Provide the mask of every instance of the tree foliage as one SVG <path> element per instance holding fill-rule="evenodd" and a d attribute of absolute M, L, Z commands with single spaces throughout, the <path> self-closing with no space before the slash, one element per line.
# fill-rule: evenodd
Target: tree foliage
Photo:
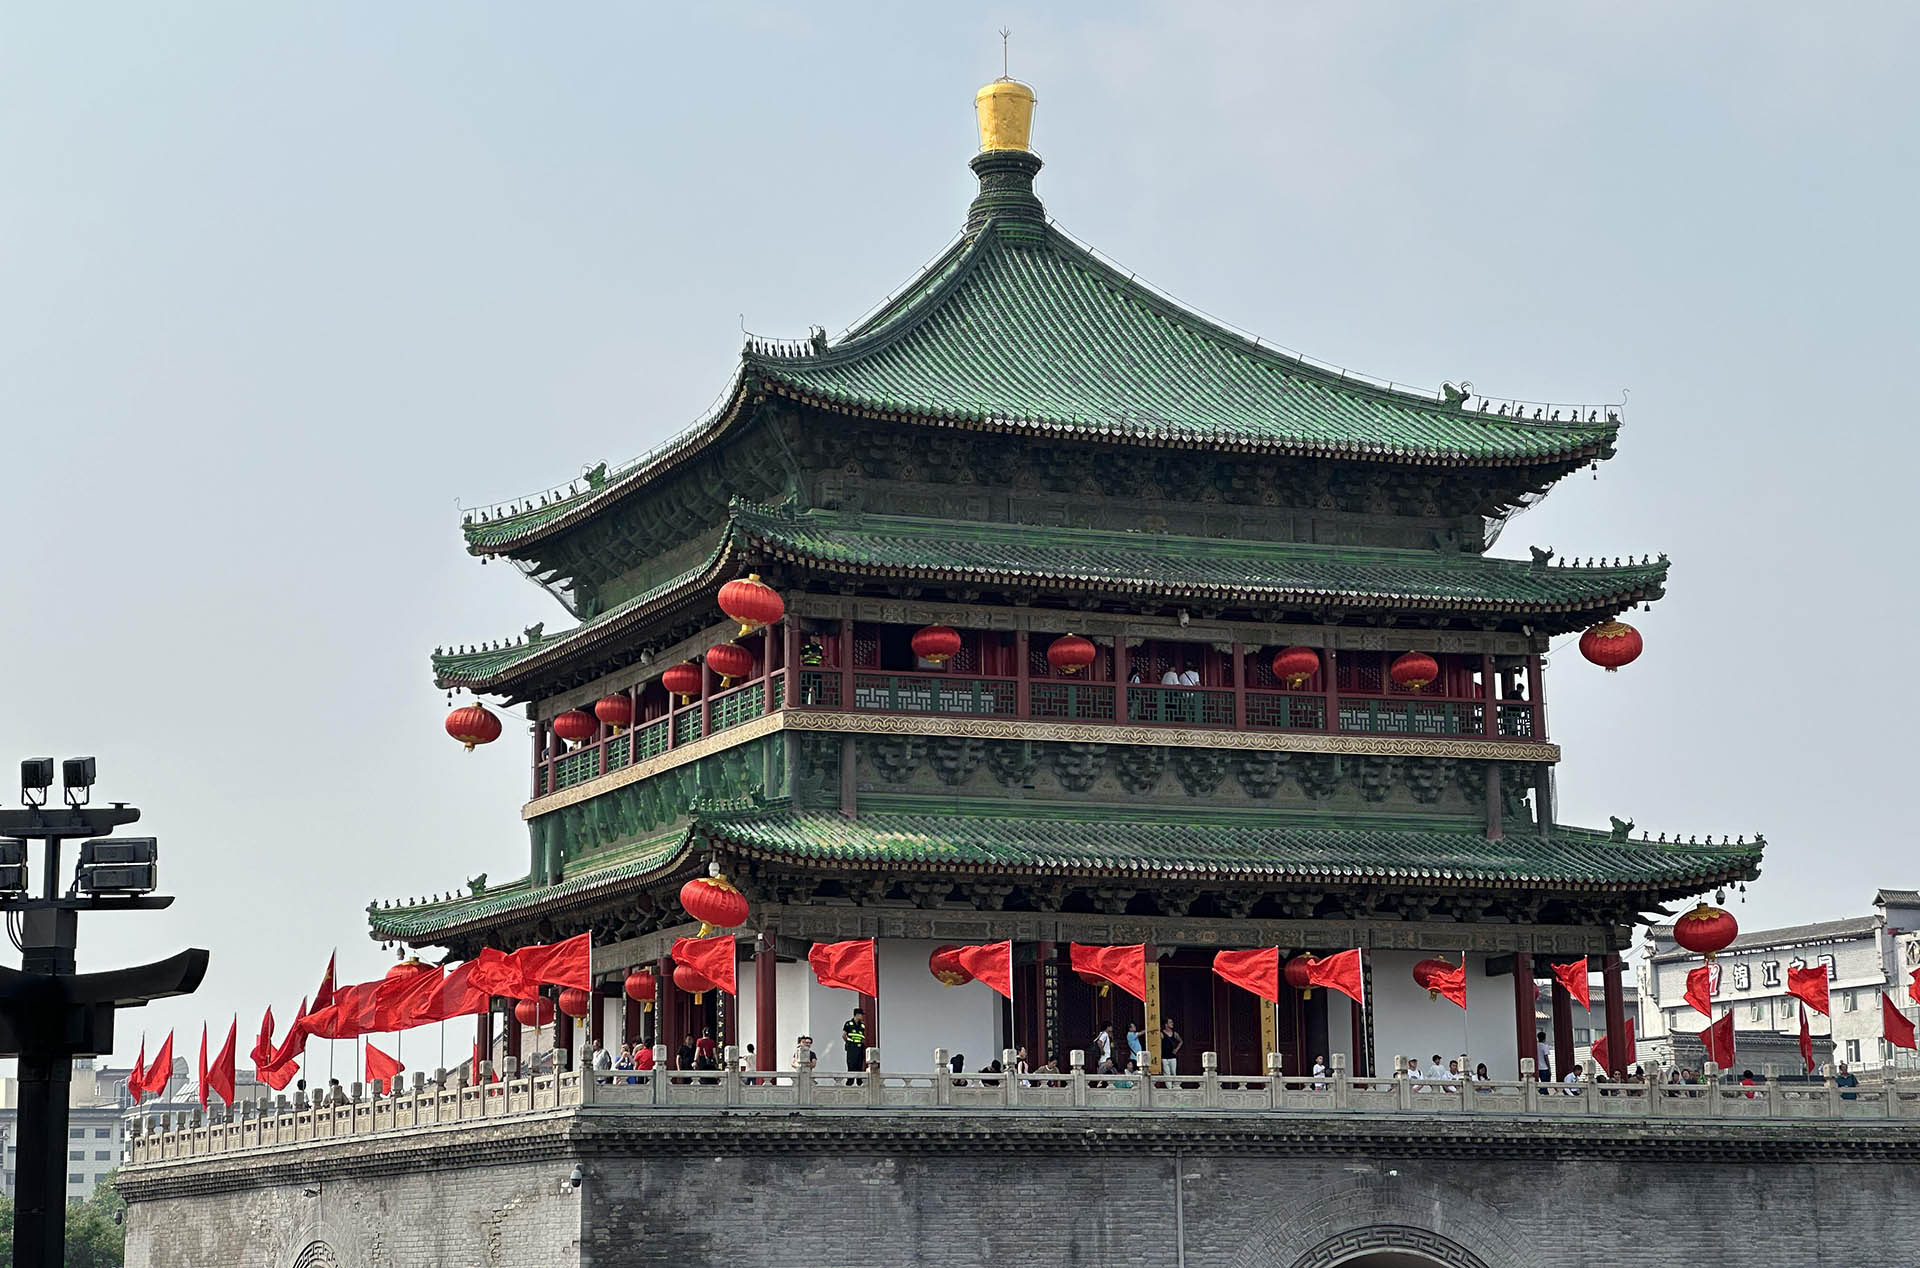
<path fill-rule="evenodd" d="M 124 1228 L 121 1219 L 126 1205 L 115 1188 L 111 1174 L 103 1178 L 93 1194 L 83 1202 L 69 1204 L 66 1209 L 66 1245 L 65 1268 L 120 1268 L 123 1262 Z M 10 1262 L 13 1248 L 14 1203 L 11 1197 L 0 1194 L 0 1261 Z"/>

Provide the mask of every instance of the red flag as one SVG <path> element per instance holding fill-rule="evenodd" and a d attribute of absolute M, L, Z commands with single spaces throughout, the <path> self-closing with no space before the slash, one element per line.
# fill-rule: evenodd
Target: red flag
<path fill-rule="evenodd" d="M 1887 1041 L 1894 1046 L 1912 1050 L 1916 1050 L 1916 1027 L 1914 1022 L 1906 1018 L 1894 1004 L 1890 996 L 1882 993 L 1883 1033 Z"/>
<path fill-rule="evenodd" d="M 1722 1017 L 1699 1032 L 1706 1053 L 1706 1057 L 1723 1071 L 1731 1070 L 1735 1057 L 1735 1038 L 1733 1014 L 1730 1008 Z"/>
<path fill-rule="evenodd" d="M 1920 968 L 1916 968 L 1910 976 L 1911 980 L 1908 989 L 1910 1001 L 1915 1004 L 1920 1004 Z"/>
<path fill-rule="evenodd" d="M 164 1093 L 172 1076 L 174 1032 L 170 1031 L 166 1039 L 152 1061 L 148 1066 L 143 1090 L 148 1095 L 158 1095 Z"/>
<path fill-rule="evenodd" d="M 354 1038 L 380 1028 L 376 1023 L 376 1005 L 381 981 L 340 986 L 333 991 L 332 1003 L 325 1008 L 313 1008 L 302 1024 L 306 1032 L 317 1037 L 332 1039 Z"/>
<path fill-rule="evenodd" d="M 1711 977 L 1710 968 L 1704 964 L 1688 972 L 1684 997 L 1685 1002 L 1707 1017 L 1712 1018 L 1711 999 Z"/>
<path fill-rule="evenodd" d="M 1610 1074 L 1614 1074 L 1609 1059 L 1609 1048 L 1606 1032 L 1602 1031 L 1595 1034 L 1591 1047 L 1592 1059 Z M 1627 1017 L 1624 1029 L 1625 1040 L 1624 1044 L 1625 1054 L 1621 1073 L 1637 1061 L 1637 1046 L 1634 1017 Z"/>
<path fill-rule="evenodd" d="M 270 1057 L 267 1067 L 274 1068 L 285 1066 L 304 1053 L 304 1048 L 308 1032 L 305 1025 L 308 1015 L 307 1000 L 303 998 L 295 1019 L 279 1046 Z"/>
<path fill-rule="evenodd" d="M 1008 940 L 996 943 L 956 947 L 953 953 L 953 959 L 973 976 L 1010 1000 L 1013 996 L 1012 969 L 1012 941 Z"/>
<path fill-rule="evenodd" d="M 1637 1063 L 1637 1040 L 1635 1032 L 1635 1017 L 1630 1015 L 1626 1017 L 1625 1032 L 1625 1060 L 1629 1065 Z"/>
<path fill-rule="evenodd" d="M 1807 1073 L 1813 1073 L 1815 1065 L 1808 1013 L 1803 1003 L 1799 1010 L 1799 1040 L 1800 1050 Z"/>
<path fill-rule="evenodd" d="M 456 969 L 443 973 L 439 970 L 420 974 L 400 1003 L 402 1028 L 442 1021 L 455 1017 L 481 1014 L 487 1011 L 491 998 L 488 992 L 470 984 L 478 962 L 470 960 Z"/>
<path fill-rule="evenodd" d="M 1364 1005 L 1364 977 L 1361 951 L 1357 948 L 1322 958 L 1310 959 L 1305 969 L 1311 985 L 1337 990 Z"/>
<path fill-rule="evenodd" d="M 704 938 L 678 937 L 669 951 L 674 962 L 692 967 L 717 988 L 731 994 L 737 994 L 735 937 L 728 932 Z"/>
<path fill-rule="evenodd" d="M 871 938 L 824 944 L 815 943 L 809 951 L 808 960 L 819 983 L 823 986 L 851 990 L 867 996 L 877 996 L 878 988 L 875 941 Z"/>
<path fill-rule="evenodd" d="M 1789 967 L 1787 971 L 1787 991 L 1789 995 L 1798 998 L 1823 1015 L 1830 1015 L 1829 1004 L 1829 983 L 1826 969 L 1822 964 L 1807 968 Z"/>
<path fill-rule="evenodd" d="M 270 1004 L 265 1011 L 255 1043 L 249 1055 L 257 1074 L 262 1069 L 271 1064 L 275 1047 L 273 1039 L 274 1019 Z"/>
<path fill-rule="evenodd" d="M 1229 982 L 1270 1001 L 1278 1002 L 1280 985 L 1279 947 L 1269 947 L 1250 950 L 1217 952 L 1213 962 L 1213 972 Z"/>
<path fill-rule="evenodd" d="M 590 933 L 583 933 L 557 943 L 526 947 L 514 953 L 528 978 L 539 983 L 592 991 L 591 948 Z"/>
<path fill-rule="evenodd" d="M 1462 1008 L 1466 1008 L 1466 980 L 1464 957 L 1460 966 L 1452 966 L 1445 972 L 1435 971 L 1427 976 L 1426 988 L 1431 994 L 1436 992 Z"/>
<path fill-rule="evenodd" d="M 335 969 L 336 953 L 330 954 L 329 961 L 320 984 L 312 999 L 312 1009 L 316 1012 L 331 1005 L 334 999 Z"/>
<path fill-rule="evenodd" d="M 197 1089 L 199 1103 L 204 1110 L 208 1106 L 209 1098 L 207 1050 L 207 1027 L 203 1021 L 203 1032 L 199 1047 Z"/>
<path fill-rule="evenodd" d="M 391 1091 L 392 1080 L 404 1069 L 403 1064 L 396 1058 L 387 1054 L 370 1042 L 365 1044 L 365 1077 L 368 1082 L 379 1081 Z"/>
<path fill-rule="evenodd" d="M 286 1063 L 264 1067 L 256 1072 L 259 1080 L 276 1091 L 283 1090 L 299 1072 L 299 1060 L 289 1059 Z"/>
<path fill-rule="evenodd" d="M 129 1075 L 127 1086 L 130 1095 L 135 1104 L 139 1104 L 145 1094 L 144 1083 L 146 1075 L 145 1041 L 144 1032 L 136 1062 Z"/>
<path fill-rule="evenodd" d="M 1093 977 L 1117 987 L 1144 1002 L 1146 994 L 1146 945 L 1097 946 L 1070 943 L 1070 960 L 1072 969 L 1084 977 Z"/>
<path fill-rule="evenodd" d="M 1589 969 L 1587 959 L 1583 957 L 1576 961 L 1562 964 L 1556 963 L 1550 965 L 1553 975 L 1559 983 L 1583 1009 L 1591 1010 Z"/>
<path fill-rule="evenodd" d="M 236 1075 L 237 1015 L 231 1022 L 228 1037 L 203 1077 L 202 1092 L 203 1104 L 208 1089 L 220 1095 L 228 1107 L 232 1106 L 235 1097 Z"/>
<path fill-rule="evenodd" d="M 518 953 L 510 955 L 493 948 L 483 948 L 471 963 L 472 969 L 469 979 L 472 985 L 493 995 L 516 999 L 528 999 L 538 996 L 538 981 L 527 975 L 524 962 L 518 958 Z"/>

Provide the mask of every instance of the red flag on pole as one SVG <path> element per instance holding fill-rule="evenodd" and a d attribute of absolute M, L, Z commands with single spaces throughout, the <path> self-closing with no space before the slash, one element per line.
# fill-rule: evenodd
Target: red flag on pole
<path fill-rule="evenodd" d="M 146 1073 L 145 1040 L 143 1034 L 136 1062 L 130 1073 L 127 1084 L 128 1091 L 135 1104 L 139 1104 L 145 1093 L 144 1082 Z"/>
<path fill-rule="evenodd" d="M 1466 1005 L 1466 982 L 1464 955 L 1460 966 L 1451 966 L 1444 972 L 1436 971 L 1429 974 L 1426 981 L 1426 988 L 1431 993 L 1437 993 L 1464 1009 Z"/>
<path fill-rule="evenodd" d="M 321 982 L 312 999 L 312 1010 L 316 1012 L 331 1005 L 334 998 L 336 952 L 331 954 Z"/>
<path fill-rule="evenodd" d="M 1894 1046 L 1911 1050 L 1916 1050 L 1916 1027 L 1914 1022 L 1906 1018 L 1894 1004 L 1890 996 L 1882 993 L 1883 1033 L 1887 1041 Z"/>
<path fill-rule="evenodd" d="M 478 960 L 470 960 L 452 971 L 423 973 L 397 1005 L 402 1015 L 402 1028 L 421 1025 L 462 1016 L 478 1015 L 487 1012 L 491 997 L 487 991 L 472 984 L 471 979 L 478 966 Z"/>
<path fill-rule="evenodd" d="M 728 932 L 704 938 L 680 937 L 673 943 L 670 954 L 674 962 L 692 967 L 718 989 L 737 995 L 735 937 Z"/>
<path fill-rule="evenodd" d="M 1806 1072 L 1813 1073 L 1815 1065 L 1808 1013 L 1803 1002 L 1799 1010 L 1799 1045 Z"/>
<path fill-rule="evenodd" d="M 518 958 L 518 953 L 510 955 L 493 948 L 483 948 L 471 963 L 470 983 L 478 988 L 485 990 L 490 994 L 516 999 L 529 999 L 538 995 L 538 981 L 529 977 L 525 971 L 525 963 Z"/>
<path fill-rule="evenodd" d="M 1712 1018 L 1711 997 L 1712 992 L 1710 967 L 1704 964 L 1688 972 L 1684 997 L 1685 1002 L 1707 1017 Z"/>
<path fill-rule="evenodd" d="M 221 1096 L 229 1109 L 234 1101 L 236 1086 L 237 1015 L 231 1022 L 228 1036 L 203 1078 L 203 1102 L 208 1089 Z"/>
<path fill-rule="evenodd" d="M 170 1030 L 168 1036 L 148 1067 L 143 1090 L 148 1095 L 159 1095 L 164 1093 L 171 1078 L 173 1058 L 173 1045 L 174 1033 Z"/>
<path fill-rule="evenodd" d="M 1702 1030 L 1700 1035 L 1708 1059 L 1724 1071 L 1731 1070 L 1735 1057 L 1735 1039 L 1733 1013 L 1730 1008 L 1722 1017 Z"/>
<path fill-rule="evenodd" d="M 1916 968 L 1910 976 L 1908 991 L 1911 1002 L 1920 1006 L 1920 968 Z"/>
<path fill-rule="evenodd" d="M 270 1005 L 265 1010 L 258 1035 L 250 1054 L 257 1076 L 259 1071 L 272 1064 L 272 1060 L 275 1047 L 273 1039 L 274 1021 L 272 1009 Z"/>
<path fill-rule="evenodd" d="M 1146 994 L 1146 945 L 1098 946 L 1070 943 L 1070 961 L 1072 969 L 1084 977 L 1089 976 L 1110 984 L 1144 1002 Z"/>
<path fill-rule="evenodd" d="M 808 959 L 816 978 L 822 986 L 850 990 L 867 996 L 878 996 L 878 987 L 875 942 L 872 938 L 823 944 L 815 943 L 809 951 Z"/>
<path fill-rule="evenodd" d="M 574 988 L 592 992 L 591 933 L 583 933 L 556 943 L 522 948 L 513 954 L 521 963 L 526 976 L 537 983 Z"/>
<path fill-rule="evenodd" d="M 391 1091 L 392 1081 L 404 1068 L 403 1064 L 396 1058 L 387 1054 L 370 1042 L 365 1044 L 365 1077 L 368 1082 L 379 1081 Z"/>
<path fill-rule="evenodd" d="M 269 1068 L 284 1066 L 303 1054 L 306 1039 L 309 1035 L 304 1025 L 308 1014 L 308 1001 L 303 998 L 295 1019 L 279 1046 L 275 1049 L 268 1063 Z"/>
<path fill-rule="evenodd" d="M 1012 971 L 1012 941 L 1008 940 L 996 943 L 957 947 L 953 953 L 953 959 L 973 976 L 1010 1000 L 1013 996 Z"/>
<path fill-rule="evenodd" d="M 1362 952 L 1356 948 L 1309 961 L 1305 969 L 1311 985 L 1337 990 L 1364 1005 L 1364 978 Z"/>
<path fill-rule="evenodd" d="M 1269 1001 L 1278 1002 L 1281 976 L 1278 946 L 1249 950 L 1217 952 L 1213 962 L 1213 972 L 1225 980 Z"/>
<path fill-rule="evenodd" d="M 1557 981 L 1583 1009 L 1591 1011 L 1589 967 L 1587 959 L 1583 957 L 1576 961 L 1562 964 L 1556 963 L 1549 965 Z"/>
<path fill-rule="evenodd" d="M 1607 1040 L 1606 1032 L 1602 1031 L 1595 1034 L 1591 1045 L 1592 1059 L 1604 1070 L 1611 1074 L 1617 1074 L 1610 1068 L 1607 1055 L 1610 1050 Z M 1626 1018 L 1624 1031 L 1625 1065 L 1629 1067 L 1637 1061 L 1637 1043 L 1635 1035 L 1635 1019 L 1630 1016 Z"/>
<path fill-rule="evenodd" d="M 199 1103 L 203 1109 L 208 1107 L 209 1099 L 207 1045 L 207 1026 L 203 1021 L 203 1031 L 198 1054 L 198 1065 L 197 1092 Z"/>
<path fill-rule="evenodd" d="M 1827 970 L 1823 964 L 1807 968 L 1789 967 L 1787 971 L 1787 991 L 1790 996 L 1796 997 L 1821 1014 L 1830 1016 L 1829 1003 L 1829 984 Z"/>

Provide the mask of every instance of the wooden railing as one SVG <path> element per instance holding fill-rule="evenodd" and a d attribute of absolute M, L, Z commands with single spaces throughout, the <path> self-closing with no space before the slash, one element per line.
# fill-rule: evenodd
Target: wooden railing
<path fill-rule="evenodd" d="M 137 1117 L 128 1144 L 131 1166 L 194 1160 L 207 1155 L 310 1145 L 351 1136 L 411 1132 L 431 1126 L 548 1114 L 584 1105 L 650 1110 L 878 1110 L 1046 1112 L 1114 1111 L 1195 1114 L 1212 1112 L 1543 1119 L 1715 1120 L 1734 1131 L 1741 1122 L 1858 1122 L 1865 1133 L 1890 1120 L 1920 1122 L 1920 1078 L 1887 1072 L 1841 1088 L 1832 1079 L 1789 1082 L 1773 1077 L 1753 1086 L 1726 1082 L 1668 1083 L 1657 1068 L 1643 1081 L 1558 1083 L 1517 1080 L 1351 1078 L 1338 1063 L 1326 1076 L 1284 1075 L 1279 1054 L 1270 1054 L 1264 1076 L 1222 1075 L 1214 1053 L 1203 1053 L 1199 1072 L 1177 1075 L 1086 1073 L 1080 1052 L 1067 1072 L 979 1073 L 826 1072 L 733 1070 L 738 1051 L 730 1048 L 726 1072 L 626 1071 L 561 1072 L 467 1084 L 462 1068 L 387 1094 L 355 1088 L 335 1105 L 276 1100 L 239 1103 L 229 1115 L 204 1118 L 197 1110 Z"/>
<path fill-rule="evenodd" d="M 777 669 L 769 675 L 763 675 L 676 706 L 663 715 L 600 738 L 542 758 L 534 766 L 533 793 L 535 797 L 562 790 L 649 759 L 710 734 L 716 734 L 779 709 L 786 671 Z"/>

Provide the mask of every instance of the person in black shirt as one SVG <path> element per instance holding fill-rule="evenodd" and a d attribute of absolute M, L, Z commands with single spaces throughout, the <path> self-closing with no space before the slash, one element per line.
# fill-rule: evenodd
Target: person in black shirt
<path fill-rule="evenodd" d="M 843 1024 L 842 1033 L 847 1072 L 863 1072 L 866 1067 L 867 1030 L 863 1009 L 856 1006 L 850 1019 Z"/>

